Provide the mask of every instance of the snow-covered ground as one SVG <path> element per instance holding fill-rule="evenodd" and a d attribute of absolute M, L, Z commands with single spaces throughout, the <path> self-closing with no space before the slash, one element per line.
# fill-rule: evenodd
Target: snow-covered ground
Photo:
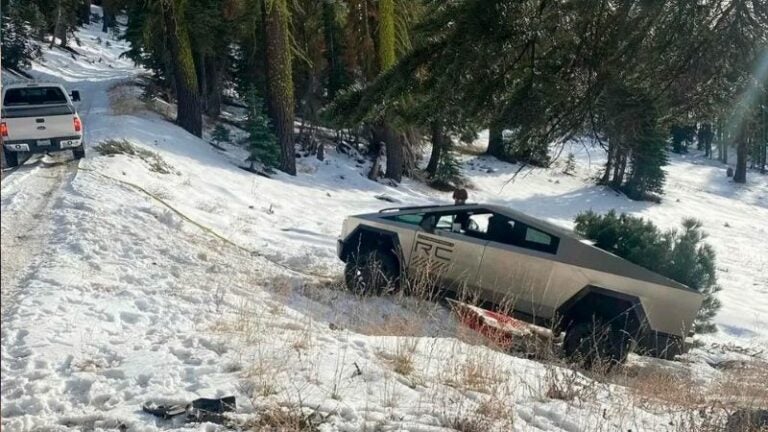
<path fill-rule="evenodd" d="M 366 180 L 366 168 L 330 148 L 323 163 L 312 158 L 298 160 L 299 176 L 262 177 L 240 169 L 245 153 L 232 145 L 223 153 L 148 110 L 118 115 L 110 109 L 109 89 L 142 73 L 119 55 L 126 46 L 103 35 L 94 24 L 80 32 L 77 58 L 59 49 L 47 50 L 30 72 L 40 79 L 62 82 L 83 94 L 82 112 L 87 133 L 87 157 L 76 165 L 67 154 L 31 161 L 2 181 L 3 282 L 2 295 L 2 428 L 6 431 L 128 428 L 135 431 L 166 429 L 215 430 L 215 425 L 175 425 L 141 413 L 141 404 L 148 400 L 171 402 L 236 394 L 239 420 L 245 421 L 277 407 L 303 407 L 323 431 L 563 430 L 568 431 L 626 430 L 679 431 L 704 418 L 670 405 L 640 403 L 628 387 L 596 381 L 568 369 L 507 355 L 473 343 L 445 309 L 406 298 L 357 298 L 343 291 L 317 285 L 341 273 L 334 245 L 344 217 L 393 205 L 374 198 L 383 194 L 404 204 L 449 201 L 450 196 L 409 180 L 394 188 Z M 563 153 L 574 152 L 578 164 L 574 176 L 562 174 L 558 168 L 522 171 L 512 180 L 517 167 L 483 157 L 463 156 L 465 173 L 471 180 L 470 201 L 500 203 L 568 227 L 579 211 L 614 209 L 647 217 L 662 227 L 673 228 L 689 215 L 701 219 L 717 254 L 723 309 L 716 319 L 720 332 L 706 338 L 688 366 L 666 365 L 686 372 L 705 394 L 725 373 L 700 360 L 719 357 L 715 344 L 759 349 L 768 343 L 768 177 L 753 174 L 747 186 L 736 186 L 725 175 L 725 167 L 696 155 L 673 156 L 663 203 L 633 202 L 591 181 L 604 158 L 599 150 L 573 142 Z M 94 146 L 109 140 L 123 141 L 157 154 L 171 173 L 158 173 L 149 157 L 99 155 Z M 560 398 L 551 389 L 563 386 L 576 393 Z"/>

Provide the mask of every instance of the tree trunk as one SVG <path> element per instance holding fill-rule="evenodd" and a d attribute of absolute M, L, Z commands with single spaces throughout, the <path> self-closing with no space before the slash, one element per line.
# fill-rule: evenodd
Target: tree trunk
<path fill-rule="evenodd" d="M 386 71 L 395 64 L 396 60 L 395 46 L 396 42 L 395 19 L 395 9 L 394 0 L 379 0 L 378 11 L 379 26 L 378 29 L 378 50 L 379 72 L 382 73 Z M 402 180 L 404 160 L 403 139 L 392 128 L 385 119 L 381 126 L 383 139 L 385 143 L 387 160 L 385 176 L 397 182 Z"/>
<path fill-rule="evenodd" d="M 328 74 L 327 88 L 329 100 L 334 100 L 338 91 L 343 87 L 343 79 L 344 67 L 340 57 L 341 55 L 341 48 L 339 45 L 339 27 L 336 22 L 334 4 L 333 0 L 323 0 L 322 13 L 325 47 L 326 48 L 325 57 L 327 62 Z"/>
<path fill-rule="evenodd" d="M 737 154 L 736 167 L 733 179 L 737 183 L 746 183 L 747 164 L 748 154 L 748 141 L 743 130 L 737 134 Z"/>
<path fill-rule="evenodd" d="M 435 175 L 437 170 L 439 161 L 444 147 L 445 139 L 442 128 L 442 125 L 437 121 L 432 123 L 431 128 L 431 134 L 432 150 L 428 164 L 425 171 L 431 176 Z"/>
<path fill-rule="evenodd" d="M 488 149 L 484 152 L 487 154 L 495 157 L 499 159 L 504 159 L 504 129 L 501 125 L 497 124 L 493 124 L 488 130 Z"/>
<path fill-rule="evenodd" d="M 223 85 L 222 79 L 223 60 L 218 60 L 213 56 L 206 56 L 205 58 L 207 75 L 207 84 L 204 95 L 206 99 L 206 114 L 215 118 L 219 116 L 221 112 Z"/>
<path fill-rule="evenodd" d="M 378 16 L 379 20 L 378 37 L 378 56 L 380 72 L 384 72 L 394 65 L 396 61 L 395 50 L 396 37 L 395 30 L 395 9 L 394 0 L 379 0 L 379 12 Z"/>
<path fill-rule="evenodd" d="M 607 153 L 607 157 L 603 175 L 598 184 L 605 185 L 609 185 L 611 178 L 611 174 L 613 167 L 615 155 L 615 146 L 612 140 L 609 139 L 608 144 Z"/>
<path fill-rule="evenodd" d="M 385 139 L 383 127 L 371 127 L 371 148 L 375 150 L 374 160 L 368 175 L 369 180 L 377 181 L 381 174 L 381 162 L 385 155 L 385 149 L 386 145 L 383 140 Z"/>
<path fill-rule="evenodd" d="M 81 3 L 78 9 L 79 24 L 86 25 L 90 24 L 90 0 L 81 0 Z"/>
<path fill-rule="evenodd" d="M 286 0 L 272 0 L 268 5 L 263 2 L 263 8 L 266 12 L 265 17 L 268 98 L 273 116 L 273 123 L 281 151 L 280 169 L 291 175 L 296 175 L 295 154 L 293 135 L 294 102 L 292 76 L 291 49 L 289 41 L 288 16 L 288 9 Z"/>
<path fill-rule="evenodd" d="M 61 9 L 62 9 L 61 0 L 57 1 L 56 16 L 54 24 L 54 27 L 49 48 L 51 50 L 54 46 L 56 37 L 60 34 L 61 30 L 61 17 L 62 13 Z"/>
<path fill-rule="evenodd" d="M 617 145 L 614 152 L 614 162 L 613 177 L 610 182 L 611 187 L 615 189 L 620 189 L 623 183 L 626 169 L 627 160 L 627 156 L 625 150 L 619 145 Z"/>
<path fill-rule="evenodd" d="M 112 0 L 103 0 L 102 3 L 102 32 L 107 33 L 111 24 L 112 26 L 113 13 L 110 2 Z"/>
<path fill-rule="evenodd" d="M 58 36 L 60 40 L 59 45 L 59 46 L 64 47 L 68 46 L 67 45 L 67 39 L 68 29 L 67 24 L 63 22 L 63 18 L 61 21 L 62 21 L 59 27 L 59 32 Z"/>
<path fill-rule="evenodd" d="M 183 17 L 183 11 L 179 9 L 183 0 L 165 0 L 163 9 L 164 19 L 168 35 L 169 49 L 172 59 L 177 102 L 177 116 L 176 123 L 184 129 L 198 137 L 202 137 L 202 112 L 196 72 L 188 33 Z"/>
<path fill-rule="evenodd" d="M 198 93 L 201 97 L 201 106 L 202 112 L 207 112 L 207 100 L 206 95 L 207 85 L 207 76 L 206 63 L 204 57 L 205 57 L 202 53 L 198 53 L 194 58 L 195 62 L 196 72 L 198 80 Z"/>

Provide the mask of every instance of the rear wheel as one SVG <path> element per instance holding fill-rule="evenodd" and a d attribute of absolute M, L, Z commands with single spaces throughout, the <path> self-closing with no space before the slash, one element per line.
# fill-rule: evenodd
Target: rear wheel
<path fill-rule="evenodd" d="M 18 152 L 9 151 L 4 149 L 3 150 L 4 156 L 6 164 L 6 166 L 10 168 L 18 166 L 19 162 L 19 156 Z"/>
<path fill-rule="evenodd" d="M 623 363 L 626 359 L 630 346 L 630 339 L 626 333 L 609 325 L 604 324 L 597 320 L 592 322 L 583 322 L 575 323 L 566 333 L 563 344 L 564 353 L 570 360 L 587 368 L 603 365 L 609 367 Z"/>
<path fill-rule="evenodd" d="M 345 271 L 345 282 L 348 289 L 354 292 L 362 294 L 370 294 L 379 295 L 394 291 L 399 287 L 400 270 L 396 259 L 390 254 L 382 252 L 378 250 L 373 250 L 350 257 L 346 264 Z"/>
<path fill-rule="evenodd" d="M 77 160 L 81 159 L 85 157 L 85 151 L 84 144 L 82 144 L 78 147 L 72 150 L 74 159 Z"/>

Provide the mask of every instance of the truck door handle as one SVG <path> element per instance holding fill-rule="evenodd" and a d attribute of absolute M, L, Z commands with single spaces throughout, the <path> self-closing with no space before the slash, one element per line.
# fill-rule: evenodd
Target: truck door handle
<path fill-rule="evenodd" d="M 45 121 L 45 119 L 43 118 L 37 118 L 36 121 L 36 123 L 44 123 Z"/>

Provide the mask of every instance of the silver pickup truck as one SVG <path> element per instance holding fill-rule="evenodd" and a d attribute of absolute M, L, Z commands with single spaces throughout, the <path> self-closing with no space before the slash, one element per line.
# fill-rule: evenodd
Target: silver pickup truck
<path fill-rule="evenodd" d="M 71 150 L 75 159 L 79 159 L 85 156 L 83 141 L 83 125 L 74 104 L 80 100 L 79 92 L 73 90 L 70 95 L 61 84 L 30 83 L 9 85 L 3 88 L 3 99 L 0 129 L 5 160 L 8 167 L 18 166 L 20 154 L 48 153 L 67 150 Z"/>
<path fill-rule="evenodd" d="M 490 205 L 468 204 L 456 206 L 432 206 L 386 209 L 376 213 L 352 216 L 345 220 L 338 244 L 338 255 L 346 263 L 345 276 L 348 287 L 353 290 L 382 293 L 392 289 L 413 287 L 413 281 L 434 281 L 445 296 L 473 300 L 482 307 L 547 327 L 558 333 L 564 333 L 563 347 L 565 355 L 590 361 L 601 358 L 619 362 L 633 349 L 652 356 L 670 358 L 686 350 L 685 339 L 692 333 L 694 321 L 703 299 L 701 293 L 589 244 L 574 233 L 506 207 Z"/>

